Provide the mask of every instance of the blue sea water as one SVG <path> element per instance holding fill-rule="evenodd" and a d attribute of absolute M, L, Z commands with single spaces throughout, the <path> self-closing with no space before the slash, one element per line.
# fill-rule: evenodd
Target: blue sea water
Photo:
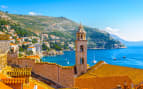
<path fill-rule="evenodd" d="M 124 66 L 128 67 L 137 68 L 143 69 L 143 46 L 133 46 L 135 47 L 130 47 L 123 49 L 97 49 L 99 50 L 92 49 L 88 49 L 87 56 L 88 54 L 87 59 L 87 63 L 91 66 L 95 65 L 96 63 L 100 61 L 104 61 L 109 64 L 116 65 Z M 50 56 L 46 56 L 42 57 L 42 61 L 45 62 L 49 62 L 56 63 L 63 66 L 71 66 L 75 65 L 75 51 L 64 51 L 64 55 Z"/>

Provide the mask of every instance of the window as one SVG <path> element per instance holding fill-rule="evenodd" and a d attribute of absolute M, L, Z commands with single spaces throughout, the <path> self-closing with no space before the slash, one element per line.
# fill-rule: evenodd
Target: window
<path fill-rule="evenodd" d="M 80 64 L 84 64 L 84 58 L 81 58 L 80 60 Z"/>
<path fill-rule="evenodd" d="M 83 52 L 84 51 L 83 46 L 82 44 L 80 47 L 80 52 Z"/>
<path fill-rule="evenodd" d="M 83 39 L 83 35 L 81 33 L 81 39 Z"/>

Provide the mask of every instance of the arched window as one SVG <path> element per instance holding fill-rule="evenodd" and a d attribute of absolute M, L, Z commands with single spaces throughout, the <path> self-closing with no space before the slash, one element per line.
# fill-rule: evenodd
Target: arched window
<path fill-rule="evenodd" d="M 83 39 L 83 35 L 81 33 L 81 39 Z"/>
<path fill-rule="evenodd" d="M 84 58 L 80 58 L 80 64 L 84 64 Z"/>
<path fill-rule="evenodd" d="M 83 45 L 81 45 L 80 48 L 80 52 L 83 52 L 84 50 Z"/>

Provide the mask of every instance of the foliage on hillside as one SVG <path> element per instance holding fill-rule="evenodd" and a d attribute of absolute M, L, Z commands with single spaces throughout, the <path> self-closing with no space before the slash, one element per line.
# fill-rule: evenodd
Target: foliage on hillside
<path fill-rule="evenodd" d="M 7 25 L 11 27 L 11 29 L 14 29 L 16 33 L 17 33 L 19 37 L 24 37 L 28 36 L 37 35 L 35 33 L 27 30 L 21 27 L 19 24 L 11 22 L 11 21 L 3 19 L 0 19 L 0 31 L 5 32 L 6 29 L 5 25 Z M 5 30 L 4 31 L 4 29 L 5 29 Z"/>
<path fill-rule="evenodd" d="M 70 42 L 74 42 L 76 38 L 76 34 L 75 36 L 76 31 L 78 28 L 79 24 L 76 23 L 70 20 L 63 17 L 56 17 L 40 16 L 32 16 L 24 15 L 20 15 L 6 14 L 9 16 L 14 20 L 19 23 L 23 28 L 33 32 L 44 32 L 49 34 L 47 35 L 54 35 L 60 37 L 60 40 L 64 41 L 66 43 Z M 102 31 L 99 30 L 95 28 L 89 28 L 91 27 L 84 26 L 84 30 L 85 29 L 87 33 L 88 45 L 89 48 L 119 48 L 123 46 L 119 41 L 115 40 L 111 37 L 109 33 Z"/>

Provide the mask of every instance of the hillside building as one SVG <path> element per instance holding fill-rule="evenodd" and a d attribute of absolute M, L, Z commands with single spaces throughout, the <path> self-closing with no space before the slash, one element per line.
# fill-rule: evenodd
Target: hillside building
<path fill-rule="evenodd" d="M 13 43 L 10 43 L 10 48 L 11 52 L 17 52 L 19 49 L 18 45 Z"/>
<path fill-rule="evenodd" d="M 31 54 L 35 55 L 36 53 L 36 48 L 32 46 L 30 47 L 29 48 L 28 46 L 27 51 L 32 51 L 33 53 Z"/>

